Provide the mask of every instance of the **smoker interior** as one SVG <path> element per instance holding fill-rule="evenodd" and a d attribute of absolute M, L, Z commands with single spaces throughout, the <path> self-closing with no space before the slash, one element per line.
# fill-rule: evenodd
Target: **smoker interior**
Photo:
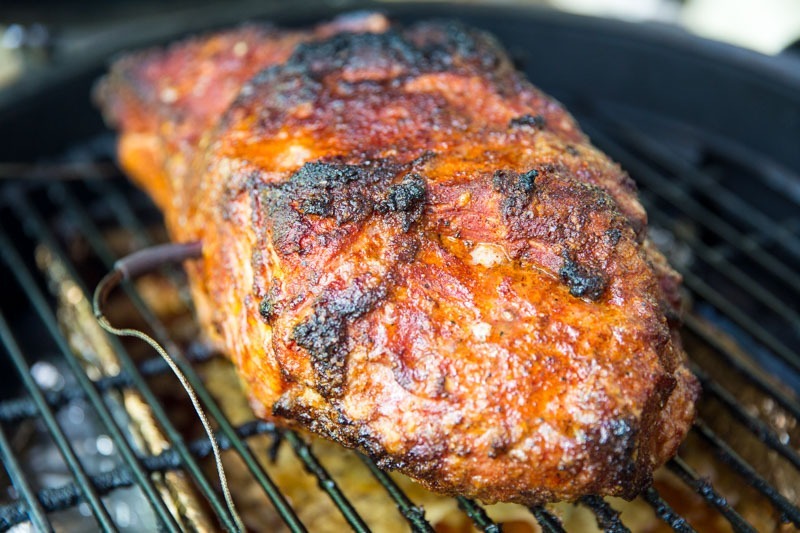
<path fill-rule="evenodd" d="M 390 4 L 381 8 L 403 21 L 433 16 L 453 16 L 496 33 L 534 83 L 566 103 L 595 144 L 620 163 L 637 181 L 656 241 L 683 275 L 690 304 L 683 329 L 692 368 L 704 385 L 699 414 L 689 439 L 708 455 L 694 456 L 684 447 L 663 473 L 682 489 L 657 484 L 638 497 L 664 528 L 685 531 L 716 528 L 749 531 L 764 529 L 749 512 L 760 507 L 777 530 L 800 527 L 800 459 L 797 421 L 800 414 L 800 308 L 800 69 L 792 57 L 768 58 L 693 38 L 670 29 L 595 20 L 537 10 Z M 0 99 L 0 161 L 31 164 L 5 167 L 0 193 L 0 345 L 0 448 L 8 487 L 0 496 L 0 531 L 30 523 L 36 531 L 62 527 L 66 520 L 82 520 L 85 529 L 126 529 L 113 505 L 119 495 L 143 501 L 152 524 L 173 532 L 185 526 L 163 496 L 163 484 L 169 472 L 183 472 L 216 527 L 232 527 L 213 473 L 207 440 L 185 433 L 185 415 L 157 383 L 168 379 L 166 366 L 141 346 L 110 340 L 112 364 L 92 366 L 78 354 L 58 315 L 59 298 L 85 299 L 120 253 L 164 240 L 159 214 L 146 197 L 127 183 L 113 164 L 113 139 L 88 101 L 89 90 L 110 54 L 137 42 L 122 37 L 80 64 L 62 70 L 58 81 Z M 332 475 L 300 436 L 258 421 L 233 422 L 206 386 L 207 367 L 217 359 L 196 344 L 179 341 L 149 300 L 128 284 L 124 304 L 178 359 L 213 421 L 226 456 L 235 455 L 290 531 L 304 530 L 298 511 L 307 501 L 289 501 L 255 454 L 264 434 L 277 446 L 289 447 L 354 530 L 369 527 L 347 496 L 347 487 Z M 367 457 L 358 456 L 412 530 L 431 531 L 425 510 Z M 130 390 L 143 399 L 165 441 L 157 453 L 147 452 L 128 429 L 131 415 L 120 400 Z M 23 431 L 49 441 L 64 474 L 57 478 L 34 477 Z M 601 530 L 627 531 L 626 518 L 614 509 L 619 503 L 588 496 L 576 504 L 592 511 Z M 232 18 L 233 8 L 215 18 L 207 11 L 149 39 L 157 42 Z M 458 498 L 457 505 L 478 530 L 499 531 L 480 503 Z M 331 9 L 320 8 L 314 16 L 263 6 L 261 18 L 295 24 L 330 15 Z M 547 506 L 528 509 L 543 531 L 563 531 L 558 512 Z M 101 436 L 110 461 L 91 463 L 81 442 Z M 68 413 L 78 403 L 92 421 L 77 438 Z M 170 270 L 163 277 L 185 297 L 180 271 Z M 687 493 L 706 511 L 701 517 L 687 511 Z M 53 264 L 61 266 L 62 285 L 53 281 Z M 716 466 L 711 477 L 704 468 L 709 456 Z"/>

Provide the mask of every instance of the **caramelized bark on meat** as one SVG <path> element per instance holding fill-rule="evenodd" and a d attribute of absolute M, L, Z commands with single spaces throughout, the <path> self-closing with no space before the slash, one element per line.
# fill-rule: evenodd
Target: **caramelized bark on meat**
<path fill-rule="evenodd" d="M 246 26 L 120 60 L 97 91 L 108 121 L 120 129 L 120 160 L 132 177 L 150 192 L 163 210 L 173 240 L 203 242 L 203 260 L 187 265 L 198 313 L 207 333 L 236 363 L 258 415 L 306 428 L 369 454 L 384 467 L 400 469 L 436 491 L 529 504 L 596 493 L 631 497 L 651 480 L 652 470 L 671 457 L 691 424 L 698 386 L 685 367 L 678 328 L 679 279 L 646 237 L 646 218 L 630 178 L 587 140 L 565 109 L 525 81 L 490 35 L 449 22 L 421 22 L 407 28 L 391 28 L 380 15 L 355 15 L 301 32 Z"/>

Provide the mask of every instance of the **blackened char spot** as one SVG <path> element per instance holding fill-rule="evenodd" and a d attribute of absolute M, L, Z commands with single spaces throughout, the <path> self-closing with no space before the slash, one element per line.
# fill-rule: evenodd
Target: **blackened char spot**
<path fill-rule="evenodd" d="M 338 396 L 345 381 L 346 338 L 345 321 L 344 317 L 332 314 L 324 306 L 315 310 L 310 318 L 296 326 L 293 331 L 293 337 L 297 344 L 308 351 L 311 356 L 312 367 L 315 373 L 317 390 L 325 397 Z"/>
<path fill-rule="evenodd" d="M 263 202 L 266 206 L 271 225 L 273 244 L 278 252 L 284 255 L 306 252 L 301 245 L 311 228 L 305 216 L 312 215 L 327 217 L 333 216 L 339 224 L 362 220 L 371 214 L 371 207 L 356 190 L 350 185 L 364 178 L 368 171 L 356 166 L 332 163 L 312 162 L 305 164 L 285 182 L 277 185 L 268 185 L 263 190 Z"/>
<path fill-rule="evenodd" d="M 285 63 L 285 69 L 310 73 L 311 77 L 320 78 L 330 73 L 348 70 L 363 70 L 381 68 L 388 70 L 396 69 L 403 73 L 423 62 L 422 52 L 394 29 L 383 33 L 340 33 L 324 40 L 302 43 L 296 47 L 292 55 Z"/>
<path fill-rule="evenodd" d="M 304 187 L 316 187 L 320 186 L 339 187 L 356 180 L 360 177 L 360 168 L 352 165 L 348 165 L 318 162 L 305 163 L 305 164 L 289 178 L 299 186 Z"/>
<path fill-rule="evenodd" d="M 618 228 L 611 228 L 607 230 L 606 229 L 605 234 L 612 246 L 616 246 L 619 242 L 621 238 L 622 234 L 621 230 Z"/>
<path fill-rule="evenodd" d="M 426 194 L 426 184 L 424 178 L 418 174 L 412 173 L 405 177 L 401 183 L 393 185 L 389 188 L 386 200 L 381 204 L 380 209 L 385 212 L 395 212 L 401 214 L 404 231 L 408 231 L 411 225 L 419 219 L 423 211 Z"/>
<path fill-rule="evenodd" d="M 259 313 L 263 320 L 268 322 L 274 315 L 275 308 L 275 304 L 273 298 L 271 294 L 267 294 L 261 301 L 259 307 Z"/>
<path fill-rule="evenodd" d="M 488 70 L 491 75 L 506 58 L 497 42 L 488 34 L 469 28 L 457 22 L 430 21 L 416 24 L 403 31 L 393 29 L 380 33 L 358 33 L 342 32 L 325 39 L 300 43 L 286 62 L 266 70 L 271 75 L 259 74 L 253 83 L 275 83 L 275 78 L 280 79 L 301 76 L 315 81 L 344 72 L 368 72 L 383 71 L 392 76 L 407 76 L 430 72 L 473 70 L 477 68 Z M 287 79 L 285 92 L 290 96 L 294 88 Z"/>
<path fill-rule="evenodd" d="M 300 244 L 303 237 L 308 232 L 308 226 L 302 219 L 299 213 L 284 202 L 278 201 L 270 201 L 281 194 L 277 189 L 271 187 L 266 190 L 266 194 L 268 209 L 268 215 L 272 222 L 272 239 L 275 249 L 280 253 L 284 255 L 301 252 L 301 248 Z"/>
<path fill-rule="evenodd" d="M 334 440 L 348 447 L 357 448 L 362 450 L 371 456 L 386 453 L 367 426 L 349 419 L 345 414 L 328 404 L 324 407 L 307 403 L 302 396 L 295 391 L 290 389 L 279 397 L 273 405 L 272 411 L 274 415 L 288 419 L 295 420 L 313 432 Z"/>
<path fill-rule="evenodd" d="M 533 169 L 521 174 L 511 170 L 499 170 L 494 173 L 492 182 L 494 190 L 504 195 L 503 200 L 501 204 L 503 217 L 507 221 L 512 217 L 521 215 L 530 203 L 535 187 L 535 180 L 539 173 L 537 170 Z"/>
<path fill-rule="evenodd" d="M 314 104 L 324 86 L 301 69 L 293 68 L 286 69 L 284 64 L 269 67 L 261 71 L 243 85 L 236 100 L 223 117 L 222 126 L 229 126 L 236 118 L 235 110 L 240 109 L 244 106 L 251 106 L 257 103 L 258 107 L 266 114 L 260 116 L 269 121 L 265 115 L 271 111 L 278 111 L 283 112 L 297 109 L 302 106 Z"/>
<path fill-rule="evenodd" d="M 406 231 L 422 216 L 426 194 L 425 181 L 419 174 L 408 174 L 401 183 L 395 183 L 398 177 L 407 174 L 408 166 L 389 160 L 366 160 L 359 165 L 347 164 L 337 157 L 328 160 L 306 163 L 283 183 L 260 186 L 260 210 L 267 213 L 268 227 L 276 251 L 282 255 L 311 253 L 316 246 L 327 246 L 341 237 L 343 231 L 358 231 L 366 220 L 376 212 L 390 216 Z M 335 219 L 337 226 L 321 224 L 317 217 Z"/>
<path fill-rule="evenodd" d="M 602 295 L 606 286 L 606 280 L 601 274 L 583 266 L 578 264 L 565 253 L 564 256 L 564 263 L 559 272 L 559 276 L 562 282 L 569 286 L 570 294 L 576 297 L 585 297 L 593 301 L 598 300 Z"/>
<path fill-rule="evenodd" d="M 636 450 L 638 442 L 638 425 L 634 417 L 623 417 L 604 419 L 590 428 L 586 435 L 586 448 L 594 464 L 609 464 L 614 465 L 614 469 L 609 469 L 605 478 L 601 478 L 604 485 L 609 486 L 615 484 L 629 482 L 636 477 Z"/>
<path fill-rule="evenodd" d="M 341 395 L 346 378 L 346 357 L 349 351 L 347 335 L 347 326 L 373 309 L 375 305 L 386 297 L 386 289 L 381 285 L 374 288 L 365 288 L 365 280 L 357 280 L 344 290 L 326 290 L 317 301 L 310 317 L 294 327 L 292 337 L 298 345 L 309 352 L 316 381 L 316 388 L 323 397 L 336 397 Z"/>
<path fill-rule="evenodd" d="M 429 21 L 416 24 L 407 32 L 411 39 L 421 47 L 425 61 L 422 66 L 427 70 L 438 71 L 448 70 L 456 71 L 469 65 L 488 71 L 491 75 L 504 60 L 499 44 L 488 34 L 468 27 L 456 21 Z"/>
<path fill-rule="evenodd" d="M 390 186 L 387 205 L 389 209 L 395 211 L 410 211 L 420 202 L 425 199 L 425 183 L 422 177 L 417 174 L 412 174 L 407 177 L 399 184 Z"/>
<path fill-rule="evenodd" d="M 372 202 L 362 194 L 362 189 L 380 172 L 360 166 L 317 162 L 304 164 L 298 171 L 293 174 L 283 187 L 284 192 L 299 205 L 299 211 L 304 215 L 314 215 L 322 217 L 333 217 L 339 225 L 351 222 L 360 222 L 372 213 Z"/>
<path fill-rule="evenodd" d="M 537 170 L 534 169 L 519 175 L 519 185 L 524 191 L 529 193 L 534 191 L 535 179 L 539 174 Z"/>
<path fill-rule="evenodd" d="M 351 192 L 350 194 L 340 199 L 336 202 L 334 212 L 334 217 L 338 225 L 345 224 L 351 222 L 360 222 L 367 218 L 372 213 L 373 203 L 370 199 L 357 192 Z"/>
<path fill-rule="evenodd" d="M 331 215 L 332 206 L 330 197 L 325 195 L 320 194 L 318 195 L 311 196 L 303 201 L 300 209 L 303 214 L 309 215 L 315 215 L 324 217 Z"/>
<path fill-rule="evenodd" d="M 546 121 L 544 117 L 540 114 L 534 115 L 527 114 L 517 117 L 513 118 L 509 123 L 509 127 L 514 127 L 527 126 L 539 129 L 544 129 L 546 126 Z"/>

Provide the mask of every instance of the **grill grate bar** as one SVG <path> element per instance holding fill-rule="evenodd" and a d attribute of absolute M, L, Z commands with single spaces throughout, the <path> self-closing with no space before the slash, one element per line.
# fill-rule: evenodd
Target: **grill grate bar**
<path fill-rule="evenodd" d="M 113 214 L 121 227 L 129 231 L 134 244 L 138 248 L 144 248 L 151 244 L 151 240 L 147 236 L 147 231 L 138 218 L 132 208 L 129 202 L 122 195 L 120 189 L 110 183 L 118 180 L 87 180 L 82 182 L 92 193 L 101 198 L 105 198 L 113 208 Z M 124 179 L 121 174 L 118 174 L 119 179 Z"/>
<path fill-rule="evenodd" d="M 800 370 L 800 355 L 779 341 L 770 333 L 718 292 L 690 271 L 682 268 L 681 272 L 686 286 L 711 304 L 785 360 Z M 726 260 L 723 255 L 707 247 L 695 239 L 684 239 L 683 242 L 687 243 L 698 256 L 734 282 L 763 304 L 782 317 L 796 330 L 800 330 L 800 315 L 786 305 Z M 669 219 L 651 202 L 646 202 L 646 207 L 649 214 L 653 215 L 653 219 L 662 223 Z M 647 195 L 642 194 L 643 201 Z"/>
<path fill-rule="evenodd" d="M 116 357 L 137 391 L 148 404 L 151 412 L 164 430 L 169 441 L 176 449 L 190 475 L 226 528 L 232 531 L 235 530 L 235 523 L 228 511 L 211 485 L 209 478 L 204 474 L 200 466 L 193 458 L 186 447 L 182 437 L 169 418 L 162 404 L 149 386 L 128 354 L 116 337 L 108 335 L 105 337 L 111 342 Z M 82 292 L 87 301 L 91 301 L 91 296 L 84 283 L 74 270 L 61 247 L 57 245 L 53 236 L 36 215 L 36 225 L 40 228 L 39 235 L 49 248 L 59 259 Z M 51 196 L 64 199 L 68 192 L 58 184 L 50 189 Z M 23 203 L 19 206 L 27 212 L 35 213 L 34 208 L 23 198 Z"/>
<path fill-rule="evenodd" d="M 731 366 L 735 370 L 766 394 L 776 401 L 780 406 L 790 412 L 796 419 L 800 420 L 800 404 L 797 399 L 789 396 L 773 384 L 769 382 L 760 374 L 747 367 L 735 353 L 710 332 L 708 328 L 704 327 L 701 321 L 688 314 L 684 319 L 684 325 L 694 334 L 698 336 Z"/>
<path fill-rule="evenodd" d="M 723 314 L 727 316 L 744 330 L 758 340 L 767 348 L 780 357 L 794 368 L 800 372 L 800 355 L 777 339 L 758 323 L 754 321 L 743 311 L 693 273 L 686 271 L 682 273 L 685 285 L 697 295 L 712 305 Z"/>
<path fill-rule="evenodd" d="M 661 519 L 674 530 L 680 533 L 697 533 L 686 520 L 685 518 L 680 515 L 664 500 L 661 497 L 655 488 L 649 486 L 640 496 L 653 508 L 656 514 Z"/>
<path fill-rule="evenodd" d="M 308 472 L 315 476 L 321 489 L 325 491 L 340 511 L 349 525 L 357 532 L 368 532 L 369 528 L 346 497 L 341 491 L 336 483 L 312 453 L 309 446 L 294 431 L 283 431 L 283 437 L 289 444 L 303 463 Z"/>
<path fill-rule="evenodd" d="M 590 508 L 594 512 L 599 527 L 607 532 L 616 533 L 630 533 L 630 530 L 622 522 L 619 517 L 621 513 L 612 507 L 604 500 L 598 496 L 591 495 L 581 498 L 580 502 Z"/>
<path fill-rule="evenodd" d="M 84 182 L 89 189 L 113 206 L 113 214 L 120 226 L 128 231 L 133 239 L 137 249 L 156 244 L 149 236 L 147 230 L 136 215 L 130 202 L 119 189 L 117 185 L 112 185 L 113 180 L 85 180 Z M 186 285 L 178 282 L 180 278 L 175 267 L 168 267 L 163 270 L 178 289 L 182 300 L 188 307 L 193 308 L 193 301 Z"/>
<path fill-rule="evenodd" d="M 0 422 L 16 422 L 36 415 L 34 403 L 26 398 L 18 398 L 0 403 Z M 473 501 L 463 497 L 457 498 L 460 507 L 480 529 L 489 533 L 500 533 L 500 528 L 486 514 L 484 509 Z M 58 408 L 65 405 L 72 400 L 83 397 L 81 391 L 74 387 L 67 387 L 57 393 L 44 396 L 50 407 Z M 131 386 L 131 382 L 125 372 L 115 376 L 102 378 L 94 383 L 101 392 L 113 389 L 122 389 Z M 145 376 L 155 376 L 167 371 L 168 367 L 161 358 L 153 358 L 143 362 L 140 366 L 140 372 Z M 249 425 L 259 424 L 264 427 L 258 431 L 247 431 L 248 425 L 241 426 L 235 431 L 242 439 L 253 435 L 276 432 L 275 428 L 269 422 L 257 421 Z M 209 455 L 211 449 L 207 440 L 199 440 L 189 446 L 194 457 L 203 458 Z M 190 361 L 199 362 L 209 359 L 209 352 L 199 351 L 191 356 Z M 168 449 L 162 455 L 175 458 L 169 461 L 177 466 L 180 459 L 174 450 Z M 230 443 L 223 435 L 217 434 L 221 449 L 230 449 Z M 143 461 L 151 472 L 167 470 L 152 466 L 147 458 Z M 307 460 L 318 461 L 313 455 L 305 457 L 295 449 L 304 464 Z M 318 474 L 313 470 L 312 473 L 322 480 L 328 480 L 327 474 Z M 0 516 L 6 516 L 11 511 L 0 508 Z M 282 437 L 288 437 L 289 432 L 281 432 Z M 351 505 L 345 500 L 337 505 Z M 291 443 L 291 436 L 286 440 Z M 306 445 L 300 441 L 300 446 Z M 200 445 L 206 445 L 203 450 Z M 349 524 L 355 528 L 355 524 Z"/>
<path fill-rule="evenodd" d="M 399 511 L 406 519 L 409 523 L 413 531 L 418 532 L 434 533 L 432 526 L 425 518 L 423 508 L 414 505 L 408 497 L 392 479 L 389 475 L 378 467 L 372 459 L 358 452 L 355 452 L 377 480 L 384 488 L 395 503 Z"/>
<path fill-rule="evenodd" d="M 690 362 L 692 370 L 700 382 L 704 391 L 711 394 L 727 407 L 731 414 L 760 440 L 790 462 L 795 468 L 800 469 L 800 454 L 788 445 L 784 444 L 776 434 L 762 421 L 746 412 L 744 408 L 735 400 L 734 396 L 709 377 L 706 373 Z"/>
<path fill-rule="evenodd" d="M 472 500 L 458 495 L 456 498 L 459 508 L 461 508 L 478 528 L 486 533 L 502 533 L 501 528 L 489 518 L 485 511 L 482 507 Z"/>
<path fill-rule="evenodd" d="M 24 500 L 24 505 L 20 502 L 15 506 L 23 516 L 28 517 L 35 531 L 47 532 L 54 531 L 32 488 L 26 478 L 2 427 L 0 427 L 0 459 L 6 470 L 13 486 L 22 496 Z M 4 515 L 0 513 L 0 530 L 9 529 L 13 524 L 4 519 Z"/>
<path fill-rule="evenodd" d="M 128 295 L 139 313 L 153 330 L 157 341 L 171 354 L 204 405 L 222 429 L 225 436 L 233 441 L 233 446 L 263 489 L 279 514 L 292 531 L 305 531 L 305 528 L 279 489 L 253 455 L 248 445 L 236 436 L 233 426 L 206 388 L 192 367 L 188 365 L 182 351 L 171 339 L 165 327 L 153 314 L 130 283 L 123 283 L 122 287 Z M 96 227 L 92 224 L 85 224 L 83 228 L 88 241 L 93 250 L 104 263 L 107 269 L 111 269 L 116 259 L 103 241 Z M 66 194 L 59 194 L 73 218 L 77 213 L 82 213 Z M 78 214 L 77 222 L 91 222 Z"/>
<path fill-rule="evenodd" d="M 785 498 L 769 483 L 761 476 L 726 443 L 722 440 L 701 420 L 696 420 L 695 425 L 696 432 L 714 448 L 717 456 L 745 479 L 749 485 L 753 487 L 766 497 L 781 513 L 785 520 L 793 522 L 796 526 L 800 528 L 800 509 Z"/>
<path fill-rule="evenodd" d="M 151 411 L 165 432 L 169 441 L 176 449 L 190 475 L 219 518 L 230 532 L 236 529 L 235 523 L 228 509 L 212 486 L 209 479 L 187 449 L 182 436 L 167 415 L 163 405 L 146 381 L 125 349 L 116 337 L 107 335 L 114 347 L 114 352 L 126 372 L 126 376 L 148 404 Z M 91 243 L 94 249 L 98 249 L 95 244 L 102 242 L 98 230 L 88 218 L 83 210 L 77 208 L 74 198 L 60 183 L 50 188 L 53 196 L 68 206 L 69 214 L 80 226 L 83 234 Z M 63 264 L 68 268 L 70 276 L 78 283 L 88 301 L 91 301 L 91 295 L 60 249 L 58 254 Z M 102 259 L 107 263 L 113 260 L 109 255 Z M 102 253 L 109 251 L 104 249 L 99 249 Z"/>
<path fill-rule="evenodd" d="M 731 217 L 751 227 L 761 234 L 770 236 L 797 259 L 800 260 L 800 241 L 795 234 L 784 227 L 777 221 L 771 220 L 767 215 L 724 187 L 724 183 L 718 181 L 696 167 L 679 154 L 648 136 L 643 134 L 627 122 L 623 123 L 614 116 L 601 111 L 602 119 L 607 131 L 612 128 L 616 137 L 635 150 L 649 161 L 663 168 L 681 182 L 704 193 Z"/>
<path fill-rule="evenodd" d="M 115 421 L 108 407 L 79 362 L 75 357 L 60 331 L 57 321 L 44 296 L 14 248 L 12 248 L 5 234 L 0 233 L 0 247 L 7 251 L 4 256 L 19 284 L 27 295 L 70 368 L 101 421 L 117 445 L 124 460 L 129 464 L 138 483 L 155 510 L 157 517 L 169 531 L 179 531 L 179 527 L 153 483 L 147 476 L 138 460 L 134 451 Z M 46 228 L 38 213 L 29 203 L 21 193 L 12 205 L 20 220 L 24 220 L 37 242 L 43 243 L 56 252 L 60 250 Z"/>
<path fill-rule="evenodd" d="M 748 275 L 727 260 L 723 254 L 707 246 L 696 238 L 681 238 L 681 240 L 690 246 L 696 255 L 709 265 L 739 286 L 764 305 L 787 320 L 793 328 L 800 331 L 800 315 L 755 281 Z M 670 229 L 670 218 L 651 202 L 644 202 L 649 195 L 644 191 L 639 195 L 645 204 L 649 216 L 658 224 L 665 228 Z"/>
<path fill-rule="evenodd" d="M 541 526 L 543 533 L 566 533 L 560 520 L 554 515 L 541 506 L 534 506 L 529 508 L 529 509 Z"/>
<path fill-rule="evenodd" d="M 590 120 L 581 121 L 592 141 L 616 160 L 634 176 L 639 183 L 646 184 L 651 191 L 668 201 L 687 215 L 693 220 L 700 222 L 707 228 L 726 240 L 733 246 L 769 272 L 786 283 L 791 290 L 800 294 L 800 276 L 789 267 L 765 250 L 753 239 L 732 227 L 729 223 L 707 209 L 675 183 L 621 145 L 602 130 L 594 125 L 594 121 Z"/>
<path fill-rule="evenodd" d="M 726 499 L 714 490 L 710 483 L 700 478 L 688 464 L 681 457 L 676 457 L 667 463 L 667 467 L 715 508 L 728 520 L 733 527 L 735 531 L 739 531 L 751 533 L 756 533 L 756 530 L 743 519 L 728 503 Z"/>
<path fill-rule="evenodd" d="M 267 473 L 254 456 L 248 444 L 238 437 L 231 422 L 205 387 L 202 381 L 192 367 L 185 362 L 184 358 L 179 351 L 171 351 L 178 366 L 184 374 L 212 418 L 216 420 L 226 438 L 231 440 L 232 446 L 238 453 L 248 468 L 271 501 L 279 514 L 293 532 L 305 532 L 305 528 L 278 487 L 274 483 Z M 137 295 L 134 291 L 130 295 Z"/>
<path fill-rule="evenodd" d="M 9 423 L 14 423 L 37 416 L 38 412 L 35 402 L 26 396 L 0 401 L 0 422 Z M 48 391 L 44 393 L 45 400 L 51 408 L 58 409 L 75 400 L 85 397 L 81 389 L 77 387 L 65 387 L 58 391 Z M 102 393 L 113 390 L 121 390 L 133 386 L 133 381 L 126 371 L 122 370 L 118 375 L 106 376 L 94 381 L 96 389 Z M 160 357 L 144 361 L 138 369 L 142 376 L 147 377 L 163 374 L 168 368 L 167 364 Z M 208 359 L 209 353 L 203 352 L 198 355 L 192 354 L 189 359 L 192 362 L 201 362 Z"/>
<path fill-rule="evenodd" d="M 55 512 L 67 509 L 77 504 L 81 498 L 80 486 L 73 482 L 58 487 L 44 489 L 38 492 L 37 497 L 46 512 Z M 91 483 L 100 495 L 105 495 L 116 489 L 130 487 L 135 484 L 130 468 L 126 465 L 121 465 L 107 472 L 91 476 Z M 157 455 L 147 456 L 142 459 L 142 463 L 149 473 L 174 471 L 181 468 L 181 458 L 175 449 L 168 448 Z M 276 435 L 276 428 L 270 422 L 254 421 L 243 424 L 235 430 L 240 439 L 265 434 Z M 4 523 L 11 527 L 26 520 L 25 514 L 18 504 L 8 504 L 0 508 L 0 530 L 4 530 Z M 192 442 L 188 447 L 195 458 L 202 459 L 212 456 L 212 447 L 206 437 Z M 215 436 L 222 450 L 229 450 L 232 442 L 218 431 Z"/>
<path fill-rule="evenodd" d="M 57 323 L 45 299 L 4 231 L 0 230 L 0 247 L 4 250 L 3 259 L 9 267 L 17 281 L 25 292 L 51 336 L 55 341 L 75 377 L 110 435 L 119 442 L 119 449 L 124 459 L 131 467 L 139 485 L 154 506 L 158 517 L 169 531 L 178 531 L 178 527 L 152 483 L 147 477 L 131 448 L 125 440 L 103 400 L 71 352 L 64 339 L 60 336 Z M 66 438 L 52 416 L 52 412 L 38 389 L 33 382 L 19 349 L 9 351 L 28 390 L 38 405 L 50 432 L 57 440 L 59 448 L 73 458 L 68 460 L 83 493 L 88 499 L 93 511 L 105 530 L 113 530 L 113 523 L 99 500 L 84 471 L 80 468 L 76 469 L 79 464 L 70 448 Z M 28 222 L 35 226 L 36 216 L 30 212 Z"/>
<path fill-rule="evenodd" d="M 37 497 L 44 505 L 44 509 L 49 513 L 65 510 L 78 505 L 82 498 L 80 484 L 70 483 L 57 488 L 47 489 L 38 492 Z M 130 469 L 126 466 L 120 466 L 107 472 L 91 476 L 88 482 L 99 495 L 105 495 L 116 489 L 131 487 L 136 484 Z M 27 520 L 25 512 L 18 505 L 12 504 L 0 508 L 0 524 L 7 524 L 9 528 Z M 118 531 L 112 522 L 107 531 Z M 6 527 L 0 527 L 0 531 L 6 531 Z"/>

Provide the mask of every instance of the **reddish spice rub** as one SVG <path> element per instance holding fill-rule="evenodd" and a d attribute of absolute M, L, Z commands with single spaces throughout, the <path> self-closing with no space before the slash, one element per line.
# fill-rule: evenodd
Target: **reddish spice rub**
<path fill-rule="evenodd" d="M 381 15 L 344 17 L 304 32 L 249 25 L 120 59 L 97 89 L 107 121 L 120 130 L 119 157 L 125 169 L 158 202 L 174 241 L 203 241 L 203 260 L 186 265 L 204 332 L 235 362 L 259 416 L 310 430 L 368 454 L 384 467 L 401 470 L 433 490 L 494 501 L 534 504 L 592 493 L 632 497 L 651 481 L 652 471 L 672 456 L 691 425 L 699 386 L 686 368 L 679 334 L 680 279 L 647 238 L 646 219 L 631 178 L 590 143 L 564 108 L 525 81 L 490 35 L 449 22 L 424 22 L 393 29 Z"/>

